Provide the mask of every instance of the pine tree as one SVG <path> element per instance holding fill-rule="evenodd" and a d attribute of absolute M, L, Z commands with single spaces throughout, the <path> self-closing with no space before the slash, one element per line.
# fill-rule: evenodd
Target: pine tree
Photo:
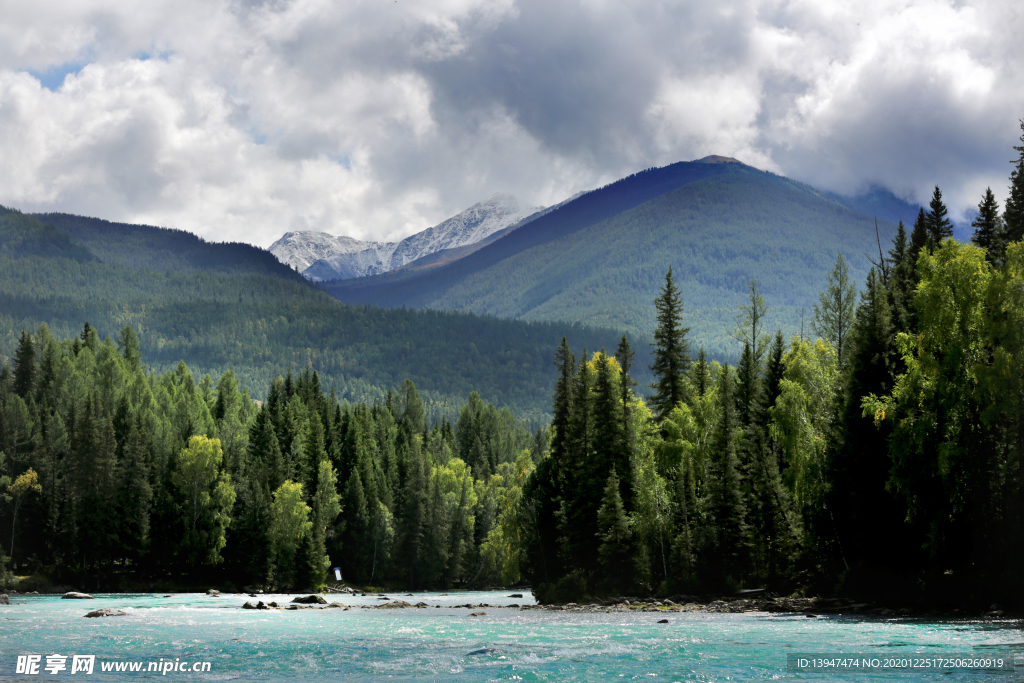
<path fill-rule="evenodd" d="M 682 328 L 683 308 L 681 298 L 670 267 L 666 275 L 665 285 L 661 289 L 661 294 L 655 301 L 657 326 L 654 335 L 653 363 L 650 367 L 656 378 L 655 383 L 650 386 L 655 391 L 649 400 L 657 420 L 662 421 L 678 403 L 686 398 L 684 377 L 689 368 L 690 362 L 688 342 L 686 338 L 690 328 Z"/>
<path fill-rule="evenodd" d="M 633 351 L 625 334 L 624 334 L 619 343 L 615 356 L 620 368 L 619 382 L 622 426 L 620 436 L 623 442 L 622 447 L 627 451 L 633 439 L 630 433 L 630 418 L 631 412 L 630 403 L 633 396 L 632 387 L 638 384 L 629 374 L 629 370 L 634 366 L 635 351 Z"/>
<path fill-rule="evenodd" d="M 826 288 L 819 296 L 819 302 L 815 304 L 813 326 L 816 333 L 823 339 L 829 342 L 836 350 L 840 368 L 844 365 L 848 349 L 848 338 L 853 325 L 856 289 L 849 277 L 849 268 L 841 252 L 837 258 L 835 266 L 828 276 Z"/>
<path fill-rule="evenodd" d="M 711 495 L 716 542 L 712 557 L 706 568 L 710 571 L 705 580 L 713 584 L 731 580 L 740 581 L 747 565 L 750 542 L 743 491 L 742 474 L 736 452 L 736 433 L 735 400 L 732 374 L 726 365 L 719 378 L 719 417 L 714 440 L 714 478 Z"/>
<path fill-rule="evenodd" d="M 1003 218 L 1005 229 L 1005 242 L 1008 243 L 1024 241 L 1024 145 L 1013 147 L 1020 153 L 1010 177 L 1010 192 L 1005 204 Z M 1021 120 L 1021 129 L 1024 131 L 1024 120 Z M 1024 144 L 1024 132 L 1020 139 Z"/>
<path fill-rule="evenodd" d="M 760 379 L 755 367 L 752 350 L 749 342 L 744 342 L 743 350 L 736 371 L 736 391 L 735 395 L 737 416 L 740 428 L 746 428 L 751 425 L 754 417 L 754 411 L 760 387 Z"/>
<path fill-rule="evenodd" d="M 593 567 L 595 559 L 592 550 L 596 521 L 596 511 L 600 504 L 601 494 L 607 470 L 601 472 L 594 462 L 595 440 L 593 394 L 594 378 L 584 349 L 581 355 L 573 389 L 574 398 L 572 414 L 570 418 L 567 457 L 562 469 L 562 494 L 560 516 L 560 534 L 563 539 L 563 555 L 566 565 L 572 567 Z"/>
<path fill-rule="evenodd" d="M 895 332 L 910 333 L 912 325 L 912 309 L 911 305 L 916 278 L 916 262 L 911 255 L 911 249 L 902 219 L 898 226 L 897 233 L 893 241 L 893 246 L 888 255 L 888 260 L 890 264 L 890 274 L 887 293 Z"/>
<path fill-rule="evenodd" d="M 691 372 L 690 383 L 696 393 L 697 397 L 702 398 L 711 387 L 712 380 L 708 364 L 704 347 L 702 346 L 699 350 L 697 358 L 691 367 Z"/>
<path fill-rule="evenodd" d="M 634 583 L 635 567 L 633 561 L 632 535 L 620 494 L 620 481 L 613 470 L 605 485 L 600 507 L 597 512 L 597 530 L 596 538 L 600 543 L 598 547 L 599 564 L 606 581 L 606 589 L 612 591 L 623 591 Z"/>
<path fill-rule="evenodd" d="M 770 419 L 769 412 L 780 393 L 780 383 L 784 377 L 785 369 L 783 358 L 785 351 L 785 343 L 782 330 L 778 329 L 771 348 L 768 353 L 756 419 L 761 427 L 766 428 Z"/>
<path fill-rule="evenodd" d="M 999 206 L 990 188 L 987 188 L 978 207 L 979 214 L 971 224 L 975 229 L 971 239 L 972 243 L 986 250 L 989 262 L 997 266 L 1002 262 L 1005 249 L 1002 220 L 999 214 Z"/>
<path fill-rule="evenodd" d="M 623 423 L 618 396 L 613 381 L 613 375 L 608 358 L 603 351 L 595 356 L 595 378 L 593 404 L 593 421 L 594 425 L 593 456 L 586 465 L 593 470 L 592 479 L 603 483 L 607 479 L 608 471 L 615 471 L 621 487 L 621 497 L 628 509 L 631 509 L 631 477 L 629 456 L 622 433 Z"/>
<path fill-rule="evenodd" d="M 840 426 L 841 438 L 835 457 L 830 462 L 829 479 L 834 482 L 843 482 L 843 486 L 833 486 L 829 494 L 828 506 L 833 512 L 838 534 L 849 561 L 875 563 L 880 559 L 877 553 L 869 550 L 870 540 L 880 533 L 899 534 L 903 526 L 900 511 L 893 496 L 886 488 L 890 466 L 887 443 L 890 432 L 885 422 L 877 429 L 872 423 L 872 416 L 863 416 L 862 399 L 869 394 L 884 395 L 891 391 L 895 375 L 896 348 L 887 295 L 875 271 L 870 270 L 860 299 L 851 346 L 848 377 Z M 899 555 L 903 551 L 895 546 L 890 555 Z"/>
<path fill-rule="evenodd" d="M 15 354 L 14 367 L 13 389 L 17 395 L 24 399 L 28 399 L 32 392 L 34 385 L 36 372 L 35 357 L 35 350 L 31 335 L 23 327 L 21 334 L 18 347 Z"/>
<path fill-rule="evenodd" d="M 910 244 L 909 257 L 912 268 L 916 273 L 916 266 L 920 252 L 924 249 L 929 247 L 930 239 L 929 221 L 923 208 L 920 208 L 910 236 Z M 914 282 L 916 286 L 916 274 Z"/>
<path fill-rule="evenodd" d="M 153 496 L 149 480 L 149 447 L 147 443 L 145 426 L 140 418 L 132 419 L 123 447 L 123 454 L 118 464 L 117 519 L 118 524 L 117 535 L 122 557 L 128 560 L 137 562 L 142 556 L 147 547 L 149 540 L 150 509 Z"/>
<path fill-rule="evenodd" d="M 941 190 L 936 185 L 929 205 L 930 209 L 926 216 L 929 239 L 929 248 L 934 249 L 939 247 L 944 239 L 953 236 L 952 222 L 948 219 L 948 211 L 942 200 Z"/>
<path fill-rule="evenodd" d="M 120 330 L 118 341 L 118 345 L 131 370 L 135 370 L 139 368 L 141 363 L 141 355 L 139 339 L 131 326 L 126 326 Z"/>

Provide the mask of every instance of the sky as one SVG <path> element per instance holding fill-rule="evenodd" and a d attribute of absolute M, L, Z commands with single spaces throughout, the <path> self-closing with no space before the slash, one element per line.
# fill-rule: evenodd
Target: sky
<path fill-rule="evenodd" d="M 513 194 L 527 205 L 548 205 L 646 168 L 719 154 L 826 189 L 852 195 L 876 184 L 912 201 L 926 202 L 938 183 L 954 218 L 965 219 L 990 185 L 1002 203 L 1024 112 L 1024 10 L 1017 0 L 950 2 L 927 0 L 715 0 L 648 1 L 576 0 L 146 0 L 0 0 L 0 204 L 29 212 L 57 211 L 189 230 L 211 241 L 244 241 L 266 247 L 288 230 L 316 230 L 363 239 L 394 240 L 424 229 L 499 191 Z"/>

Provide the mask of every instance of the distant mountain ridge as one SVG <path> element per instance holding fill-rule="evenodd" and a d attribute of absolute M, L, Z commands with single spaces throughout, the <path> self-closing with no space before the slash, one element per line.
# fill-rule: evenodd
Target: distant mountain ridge
<path fill-rule="evenodd" d="M 654 330 L 653 302 L 669 266 L 673 266 L 681 287 L 691 339 L 718 357 L 737 357 L 739 350 L 728 332 L 754 278 L 771 309 L 769 324 L 788 334 L 799 332 L 802 314 L 809 325 L 811 311 L 839 252 L 850 262 L 852 276 L 861 283 L 878 251 L 874 215 L 879 215 L 878 228 L 883 250 L 888 250 L 897 219 L 915 216 L 919 208 L 878 190 L 866 197 L 844 198 L 779 175 L 757 169 L 727 157 L 713 156 L 639 172 L 579 197 L 459 259 L 435 267 L 326 283 L 327 290 L 341 301 L 381 306 L 457 310 L 524 320 L 563 320 L 593 326 L 621 328 L 648 339 Z"/>
<path fill-rule="evenodd" d="M 437 225 L 410 236 L 398 242 L 368 242 L 346 237 L 337 237 L 324 233 L 307 231 L 286 233 L 268 249 L 279 259 L 312 280 L 348 279 L 370 275 L 385 273 L 441 251 L 466 247 L 477 244 L 539 212 L 542 208 L 523 206 L 514 196 L 498 193 Z"/>

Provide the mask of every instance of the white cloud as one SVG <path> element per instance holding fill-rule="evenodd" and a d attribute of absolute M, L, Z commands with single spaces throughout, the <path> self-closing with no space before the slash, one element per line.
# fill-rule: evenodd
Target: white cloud
<path fill-rule="evenodd" d="M 940 183 L 956 215 L 974 207 L 985 185 L 1004 197 L 1011 150 L 1024 109 L 1021 46 L 1024 18 L 1011 2 L 756 0 L 616 3 L 599 0 L 277 0 L 163 1 L 129 4 L 104 0 L 6 4 L 0 16 L 0 155 L 0 203 L 28 210 L 57 210 L 189 229 L 206 237 L 268 244 L 286 230 L 315 229 L 366 238 L 393 239 L 426 227 L 501 189 L 530 203 L 549 203 L 645 167 L 712 154 L 724 154 L 831 189 L 850 192 L 875 182 L 921 201 Z M 70 71 L 61 87 L 46 90 L 34 74 L 48 80 Z"/>

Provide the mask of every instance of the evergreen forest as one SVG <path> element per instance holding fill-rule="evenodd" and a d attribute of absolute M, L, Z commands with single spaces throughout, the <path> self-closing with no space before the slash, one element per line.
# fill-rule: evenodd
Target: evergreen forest
<path fill-rule="evenodd" d="M 549 351 L 565 333 L 593 347 L 614 343 L 620 333 L 562 323 L 528 323 L 461 313 L 404 310 L 340 304 L 269 254 L 250 245 L 210 244 L 182 231 L 119 224 L 58 214 L 43 216 L 51 222 L 0 207 L 0 357 L 13 357 L 22 328 L 34 332 L 44 321 L 59 340 L 77 335 L 87 320 L 103 339 L 130 325 L 137 335 L 145 363 L 160 372 L 172 370 L 183 360 L 199 376 L 208 373 L 217 378 L 230 369 L 255 398 L 262 398 L 274 378 L 315 366 L 326 390 L 334 390 L 341 400 L 373 402 L 409 378 L 420 388 L 429 416 L 454 418 L 471 391 L 538 424 L 547 419 L 555 373 Z"/>

